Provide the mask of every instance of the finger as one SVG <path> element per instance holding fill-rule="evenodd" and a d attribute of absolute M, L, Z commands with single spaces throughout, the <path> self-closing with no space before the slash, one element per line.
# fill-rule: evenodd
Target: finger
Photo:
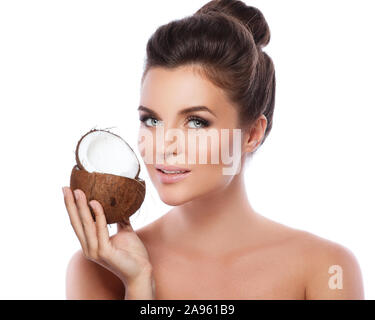
<path fill-rule="evenodd" d="M 70 222 L 76 235 L 80 242 L 82 248 L 85 253 L 87 249 L 86 237 L 85 239 L 85 237 L 83 229 L 81 220 L 78 213 L 78 209 L 75 203 L 74 197 L 72 192 L 70 188 L 68 187 L 63 187 L 64 195 L 64 202 L 69 216 Z"/>
<path fill-rule="evenodd" d="M 92 208 L 94 212 L 95 216 L 96 224 L 95 222 L 96 227 L 98 242 L 98 250 L 104 249 L 108 248 L 109 240 L 109 234 L 107 226 L 107 223 L 103 208 L 99 202 L 95 200 L 91 200 L 89 204 Z"/>
<path fill-rule="evenodd" d="M 76 200 L 79 215 L 82 222 L 83 229 L 86 239 L 87 246 L 89 254 L 94 254 L 95 256 L 98 246 L 98 242 L 96 232 L 96 227 L 94 221 L 87 203 L 86 197 L 83 191 L 79 189 L 74 189 L 74 193 Z"/>

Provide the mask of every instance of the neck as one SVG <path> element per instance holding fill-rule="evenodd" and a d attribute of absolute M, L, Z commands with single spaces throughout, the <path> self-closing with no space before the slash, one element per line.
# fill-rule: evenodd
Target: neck
<path fill-rule="evenodd" d="M 244 180 L 243 171 L 233 177 L 230 183 L 224 188 L 216 192 L 194 200 L 180 206 L 176 207 L 170 211 L 172 220 L 173 230 L 173 238 L 178 240 L 179 245 L 191 251 L 217 256 L 234 249 L 244 247 L 246 239 L 249 239 L 249 235 L 256 229 L 255 224 L 256 218 L 260 216 L 252 208 L 248 200 Z"/>

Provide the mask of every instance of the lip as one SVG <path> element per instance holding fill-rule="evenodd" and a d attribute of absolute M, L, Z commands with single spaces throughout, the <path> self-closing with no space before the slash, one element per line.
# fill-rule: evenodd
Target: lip
<path fill-rule="evenodd" d="M 155 166 L 156 169 L 160 169 L 170 171 L 190 171 L 188 172 L 192 171 L 186 168 L 179 167 L 173 166 L 169 166 L 159 165 L 160 164 L 156 165 Z"/>
<path fill-rule="evenodd" d="M 158 165 L 156 166 L 155 167 L 156 173 L 160 182 L 166 184 L 168 184 L 175 183 L 184 179 L 190 175 L 191 171 L 190 170 L 184 173 L 168 174 L 163 173 L 160 169 L 169 170 L 171 171 L 176 170 L 187 170 L 187 169 L 175 167 L 176 166 L 162 166 Z"/>

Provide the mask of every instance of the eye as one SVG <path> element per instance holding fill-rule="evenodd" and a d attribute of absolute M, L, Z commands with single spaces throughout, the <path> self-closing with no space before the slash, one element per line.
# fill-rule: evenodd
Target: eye
<path fill-rule="evenodd" d="M 189 128 L 196 129 L 207 127 L 210 125 L 210 122 L 202 118 L 194 116 L 190 116 L 187 120 L 188 123 L 192 123 L 192 126 L 189 126 Z M 148 116 L 141 116 L 139 120 L 144 123 L 147 127 L 152 127 L 158 125 L 162 125 L 162 122 L 158 120 L 155 118 Z"/>
<path fill-rule="evenodd" d="M 207 127 L 209 126 L 209 121 L 206 120 L 199 117 L 193 116 L 192 116 L 188 118 L 188 123 L 193 123 L 193 127 L 191 127 L 189 128 L 196 129 Z"/>
<path fill-rule="evenodd" d="M 150 127 L 158 125 L 158 120 L 152 117 L 146 116 L 141 116 L 139 120 L 144 123 L 147 127 Z"/>

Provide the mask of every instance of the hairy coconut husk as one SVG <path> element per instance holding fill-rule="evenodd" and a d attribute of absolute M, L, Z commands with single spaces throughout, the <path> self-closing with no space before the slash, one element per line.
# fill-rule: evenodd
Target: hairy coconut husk
<path fill-rule="evenodd" d="M 133 179 L 116 175 L 93 172 L 91 173 L 81 169 L 76 164 L 71 171 L 70 187 L 72 190 L 79 189 L 85 193 L 87 201 L 96 200 L 102 205 L 106 218 L 107 224 L 128 221 L 130 216 L 139 209 L 144 200 L 146 188 L 144 180 L 138 179 Z M 89 206 L 92 216 L 95 222 L 95 216 L 90 206 Z"/>

